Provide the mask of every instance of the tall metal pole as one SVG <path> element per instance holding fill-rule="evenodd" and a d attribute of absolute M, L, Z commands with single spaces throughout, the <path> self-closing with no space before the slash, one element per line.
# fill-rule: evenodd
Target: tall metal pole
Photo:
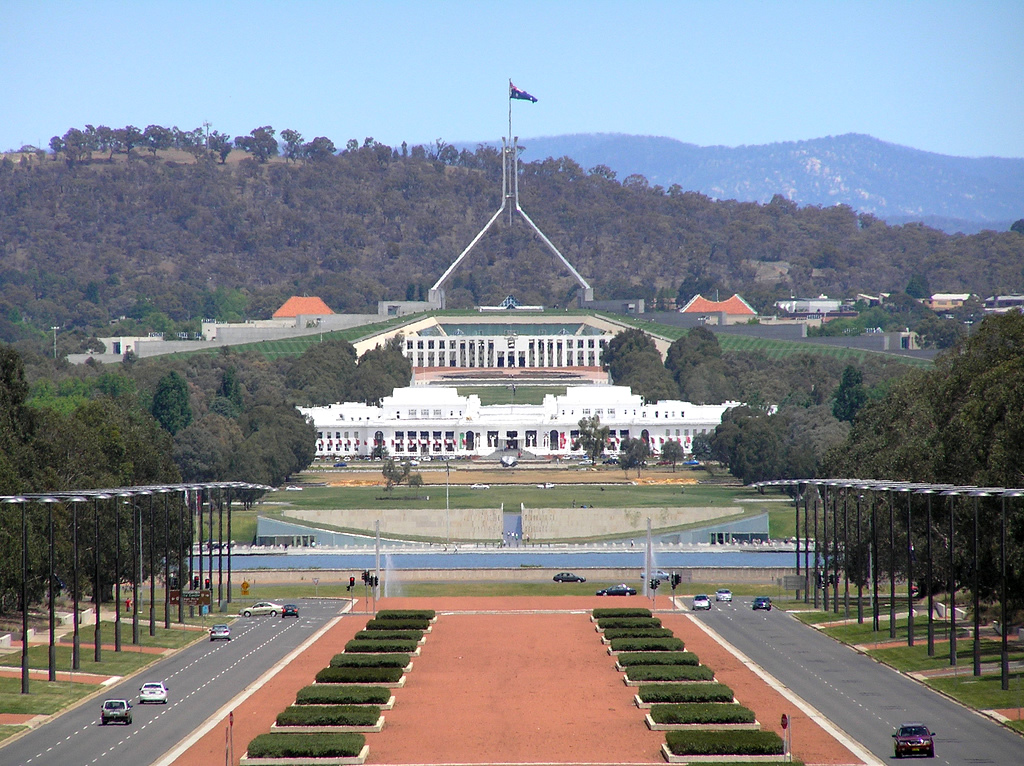
<path fill-rule="evenodd" d="M 928 593 L 927 652 L 929 657 L 935 657 L 934 634 L 934 589 L 932 551 L 932 517 L 931 492 L 926 497 L 927 502 L 926 509 L 926 549 L 927 561 L 926 586 Z"/>
<path fill-rule="evenodd" d="M 78 503 L 85 500 L 82 498 L 73 498 L 71 502 L 73 511 L 72 522 L 72 537 L 73 559 L 72 579 L 73 601 L 73 634 L 72 657 L 72 670 L 80 670 L 80 609 L 79 576 L 78 569 L 79 565 L 78 546 Z"/>
<path fill-rule="evenodd" d="M 912 493 L 908 490 L 907 495 L 907 583 L 908 592 L 907 594 L 908 612 L 908 646 L 915 646 L 914 604 L 913 593 L 914 588 L 913 565 L 914 551 L 912 535 L 912 514 L 911 501 Z"/>
<path fill-rule="evenodd" d="M 871 511 L 871 564 L 872 592 L 872 625 L 874 633 L 879 631 L 879 604 L 878 597 L 879 593 L 878 580 L 878 551 L 877 518 L 876 505 L 873 497 Z"/>
<path fill-rule="evenodd" d="M 973 545 L 973 580 L 972 584 L 973 600 L 973 676 L 981 676 L 980 612 L 980 604 L 979 551 L 979 497 L 976 493 L 974 500 Z"/>
<path fill-rule="evenodd" d="M 864 620 L 863 599 L 863 594 L 865 579 L 864 561 L 862 537 L 861 500 L 864 499 L 864 495 L 858 493 L 855 506 L 856 512 L 856 539 L 858 568 L 857 577 L 857 618 L 858 624 L 863 624 Z"/>
<path fill-rule="evenodd" d="M 114 570 L 115 592 L 115 652 L 121 652 L 121 580 L 120 557 L 120 509 L 122 501 L 119 496 L 115 503 L 115 559 Z"/>
<path fill-rule="evenodd" d="M 804 550 L 804 568 L 806 575 L 810 575 L 811 571 L 810 564 L 810 530 L 809 507 L 809 501 L 808 496 L 810 487 L 805 485 L 803 494 L 804 504 L 804 537 L 805 541 Z M 804 602 L 808 603 L 809 598 L 808 587 L 804 588 Z M 811 584 L 811 587 L 816 587 L 816 584 Z"/>
<path fill-rule="evenodd" d="M 796 487 L 796 494 L 794 498 L 795 524 L 796 552 L 796 564 L 795 569 L 798 578 L 801 572 L 800 549 L 800 516 L 799 512 L 800 508 L 800 499 L 799 484 Z M 797 600 L 799 600 L 801 590 L 797 589 L 796 596 Z"/>
<path fill-rule="evenodd" d="M 224 523 L 223 488 L 220 488 L 217 494 L 218 524 L 218 586 L 218 609 L 220 610 L 225 606 L 223 586 L 224 582 L 223 559 L 223 552 L 224 542 L 223 531 Z"/>
<path fill-rule="evenodd" d="M 94 572 L 93 595 L 95 606 L 94 649 L 94 661 L 98 663 L 101 661 L 101 621 L 100 617 L 102 596 L 100 577 L 101 566 L 100 561 L 100 540 L 99 505 L 101 497 L 106 498 L 97 494 L 94 498 Z"/>
<path fill-rule="evenodd" d="M 949 634 L 950 638 L 949 659 L 951 667 L 957 665 L 956 604 L 956 588 L 954 542 L 955 525 L 953 495 L 948 495 L 949 515 L 949 580 L 948 587 L 950 599 L 949 618 Z"/>
<path fill-rule="evenodd" d="M 149 495 L 149 554 L 150 584 L 149 625 L 149 636 L 155 636 L 156 632 L 155 593 L 155 578 L 156 574 L 155 555 L 155 545 L 156 541 L 155 526 L 155 520 L 153 504 L 153 494 Z"/>
<path fill-rule="evenodd" d="M 164 525 L 163 539 L 164 555 L 164 616 L 165 630 L 170 628 L 171 619 L 170 614 L 170 542 L 169 515 L 169 497 L 170 491 L 167 487 L 162 490 L 163 495 Z"/>
<path fill-rule="evenodd" d="M 843 563 L 844 585 L 844 619 L 850 620 L 850 598 L 849 575 L 849 549 L 848 508 L 848 488 L 843 494 Z"/>
<path fill-rule="evenodd" d="M 43 500 L 47 505 L 48 531 L 48 584 L 47 588 L 49 621 L 48 662 L 48 679 L 51 683 L 56 681 L 55 625 L 55 599 L 54 582 L 55 578 L 53 504 L 56 500 L 52 498 L 44 498 Z"/>
<path fill-rule="evenodd" d="M 820 590 L 818 586 L 818 581 L 821 576 L 818 527 L 818 509 L 817 498 L 815 498 L 814 511 L 814 573 L 812 579 L 812 586 L 814 590 L 814 609 L 820 608 Z M 825 526 L 825 535 L 824 548 L 827 562 L 828 544 L 827 523 Z M 824 589 L 824 610 L 828 612 L 828 595 L 827 586 Z M 805 500 L 805 514 L 808 508 Z M 827 563 L 824 570 L 827 572 Z"/>
<path fill-rule="evenodd" d="M 28 645 L 28 551 L 27 500 L 21 502 L 22 518 L 22 575 L 21 584 L 22 620 L 22 694 L 29 694 L 29 668 Z"/>
<path fill-rule="evenodd" d="M 232 601 L 232 548 L 233 543 L 232 532 L 232 493 L 230 487 L 227 491 L 227 584 L 226 604 L 230 604 Z"/>
<path fill-rule="evenodd" d="M 198 526 L 198 537 L 199 541 L 198 560 L 198 590 L 202 590 L 205 584 L 204 577 L 204 571 L 203 548 L 204 541 L 203 512 L 203 490 L 198 488 L 196 495 Z M 200 605 L 200 614 L 202 614 L 202 605 Z M 192 610 L 190 606 L 190 616 L 192 616 Z M 190 559 L 192 554 L 190 549 Z"/>
<path fill-rule="evenodd" d="M 1001 644 L 1000 664 L 1001 670 L 1001 689 L 1006 692 L 1009 688 L 1009 667 L 1007 637 L 1008 630 L 1007 617 L 1007 588 L 1006 565 L 1006 496 L 1004 493 L 1001 498 L 1000 558 L 1001 563 L 1000 582 L 1000 622 Z"/>
<path fill-rule="evenodd" d="M 890 538 L 889 565 L 890 577 L 889 616 L 889 633 L 891 639 L 896 639 L 896 627 L 895 568 L 895 525 L 894 502 L 894 493 L 890 489 L 889 494 Z"/>
<path fill-rule="evenodd" d="M 142 577 L 142 538 L 141 505 L 136 503 L 133 498 L 131 505 L 132 511 L 132 523 L 133 527 L 131 552 L 132 558 L 132 605 L 131 609 L 132 615 L 132 643 L 136 646 L 140 644 L 139 615 L 138 597 L 139 593 L 139 584 Z"/>

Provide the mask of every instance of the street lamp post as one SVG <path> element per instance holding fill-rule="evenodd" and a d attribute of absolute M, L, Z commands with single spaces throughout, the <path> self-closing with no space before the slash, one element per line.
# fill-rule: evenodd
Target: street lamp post
<path fill-rule="evenodd" d="M 811 585 L 814 590 L 814 609 L 819 609 L 821 595 L 818 583 L 821 576 L 821 561 L 819 547 L 818 520 L 818 508 L 817 497 L 815 497 L 814 510 L 814 573 L 811 579 Z M 824 527 L 825 573 L 827 573 L 828 539 L 827 522 Z M 823 588 L 824 604 L 824 612 L 829 610 L 828 591 L 827 586 Z M 805 499 L 805 514 L 808 509 L 808 504 Z"/>
<path fill-rule="evenodd" d="M 21 579 L 22 623 L 22 694 L 29 694 L 28 653 L 27 633 L 28 629 L 28 595 L 27 591 L 28 569 L 27 524 L 27 498 L 19 496 L 12 496 L 4 499 L 4 504 L 21 504 L 21 531 L 22 575 Z"/>
<path fill-rule="evenodd" d="M 952 667 L 957 665 L 956 605 L 956 588 L 954 542 L 955 526 L 954 497 L 961 493 L 956 490 L 947 490 L 940 493 L 948 498 L 947 501 L 949 513 L 949 575 L 948 588 L 950 601 L 949 608 L 949 637 L 950 641 L 949 652 L 949 662 Z"/>
<path fill-rule="evenodd" d="M 889 562 L 890 578 L 889 617 L 889 633 L 891 639 L 896 639 L 896 627 L 895 566 L 895 529 L 894 496 L 892 489 L 890 487 L 889 492 L 890 540 Z"/>
<path fill-rule="evenodd" d="M 850 620 L 850 603 L 849 599 L 850 595 L 849 578 L 849 550 L 848 509 L 848 490 L 843 492 L 843 561 L 844 583 L 844 619 Z"/>
<path fill-rule="evenodd" d="M 932 549 L 932 517 L 931 496 L 936 491 L 934 487 L 930 486 L 915 490 L 915 494 L 926 494 L 926 555 L 927 561 L 925 586 L 927 593 L 927 609 L 928 613 L 927 624 L 927 652 L 929 657 L 934 657 L 934 597 Z"/>
<path fill-rule="evenodd" d="M 972 575 L 973 607 L 973 675 L 977 677 L 981 676 L 980 607 L 979 540 L 979 498 L 991 496 L 991 492 L 984 490 L 972 490 L 968 494 L 974 497 L 973 542 L 973 571 Z"/>
<path fill-rule="evenodd" d="M 149 635 L 154 637 L 156 633 L 155 610 L 155 574 L 156 570 L 155 561 L 155 544 L 156 540 L 155 527 L 155 520 L 153 502 L 153 493 L 150 493 L 149 502 L 149 558 L 150 582 L 149 615 Z"/>
<path fill-rule="evenodd" d="M 72 670 L 80 670 L 80 613 L 79 575 L 78 536 L 78 503 L 85 502 L 86 498 L 77 496 L 69 498 L 72 505 L 72 580 L 73 602 L 73 634 L 72 657 Z"/>
<path fill-rule="evenodd" d="M 1000 551 L 1001 567 L 1000 600 L 1001 604 L 1000 611 L 1001 654 L 1000 658 L 1001 674 L 1001 688 L 1004 692 L 1009 690 L 1009 660 L 1007 640 L 1008 629 L 1007 614 L 1006 535 L 1006 498 L 1024 496 L 1024 490 L 1020 489 L 1003 491 L 1001 499 L 1001 518 Z"/>
<path fill-rule="evenodd" d="M 44 497 L 39 500 L 47 505 L 48 541 L 48 574 L 47 584 L 49 628 L 48 657 L 48 679 L 51 683 L 56 681 L 55 625 L 55 595 L 54 582 L 55 578 L 53 504 L 60 501 L 52 497 Z"/>
<path fill-rule="evenodd" d="M 863 624 L 864 620 L 863 604 L 864 569 L 862 535 L 861 502 L 866 497 L 858 491 L 855 504 L 856 516 L 856 538 L 858 570 L 857 575 L 857 618 L 858 624 Z"/>

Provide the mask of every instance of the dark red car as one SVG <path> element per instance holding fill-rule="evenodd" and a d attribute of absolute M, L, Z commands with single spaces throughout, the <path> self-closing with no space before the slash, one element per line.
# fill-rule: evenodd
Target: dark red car
<path fill-rule="evenodd" d="M 299 614 L 298 607 L 293 604 L 285 604 L 282 609 L 282 618 L 291 617 L 299 618 Z"/>
<path fill-rule="evenodd" d="M 893 735 L 894 741 L 894 758 L 901 758 L 906 755 L 923 755 L 929 757 L 934 757 L 934 744 L 933 740 L 934 734 L 925 724 L 913 722 L 915 723 L 902 723 Z"/>

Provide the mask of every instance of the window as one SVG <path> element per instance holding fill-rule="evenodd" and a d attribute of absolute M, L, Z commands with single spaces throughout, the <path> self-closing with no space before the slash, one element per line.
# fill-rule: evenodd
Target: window
<path fill-rule="evenodd" d="M 610 408 L 606 411 L 609 417 L 614 417 L 616 413 L 616 411 L 614 408 Z"/>
<path fill-rule="evenodd" d="M 428 418 L 430 415 L 430 410 L 426 409 L 421 409 L 420 412 L 420 416 L 423 418 Z"/>
<path fill-rule="evenodd" d="M 408 416 L 411 418 L 416 418 L 417 414 L 417 410 L 415 409 L 409 409 L 408 412 Z"/>
<path fill-rule="evenodd" d="M 433 417 L 436 418 L 440 418 L 444 415 L 442 415 L 442 410 L 440 409 L 434 409 L 433 412 Z"/>
<path fill-rule="evenodd" d="M 591 412 L 590 408 L 583 408 L 582 410 L 582 414 L 585 415 L 590 415 Z"/>
<path fill-rule="evenodd" d="M 395 433 L 395 437 L 396 441 L 403 441 L 404 439 L 404 431 L 396 431 Z"/>

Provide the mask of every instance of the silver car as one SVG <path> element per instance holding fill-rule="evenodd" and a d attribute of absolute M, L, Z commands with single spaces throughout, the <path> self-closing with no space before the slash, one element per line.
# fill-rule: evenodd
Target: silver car
<path fill-rule="evenodd" d="M 246 607 L 241 610 L 241 614 L 246 617 L 264 615 L 277 616 L 283 609 L 282 605 L 272 602 L 258 602 L 249 607 Z"/>
<path fill-rule="evenodd" d="M 216 624 L 211 627 L 210 632 L 210 641 L 222 640 L 226 640 L 230 641 L 231 637 L 229 625 L 223 624 Z"/>
<path fill-rule="evenodd" d="M 139 700 L 139 704 L 152 703 L 167 704 L 168 687 L 162 682 L 147 682 L 140 687 Z"/>

